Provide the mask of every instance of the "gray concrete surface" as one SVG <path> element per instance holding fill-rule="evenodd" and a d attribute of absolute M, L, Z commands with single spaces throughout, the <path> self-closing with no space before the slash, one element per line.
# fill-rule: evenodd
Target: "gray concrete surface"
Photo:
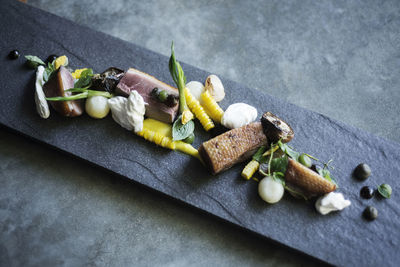
<path fill-rule="evenodd" d="M 78 1 L 31 0 L 29 4 L 163 54 L 168 55 L 171 40 L 175 40 L 177 56 L 180 60 L 267 92 L 297 104 L 400 143 L 400 105 L 400 1 L 243 1 Z M 121 266 L 134 265 L 145 266 L 162 265 L 173 266 L 202 265 L 229 266 L 278 265 L 283 266 L 318 265 L 309 259 L 209 217 L 190 210 L 161 196 L 110 175 L 62 154 L 48 149 L 1 129 L 0 136 L 0 265 L 30 266 L 78 265 Z"/>

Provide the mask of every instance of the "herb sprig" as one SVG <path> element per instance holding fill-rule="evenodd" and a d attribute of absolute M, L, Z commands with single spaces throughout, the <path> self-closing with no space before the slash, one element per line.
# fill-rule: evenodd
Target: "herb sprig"
<path fill-rule="evenodd" d="M 186 103 L 185 94 L 184 89 L 185 91 L 186 79 L 183 70 L 179 62 L 176 60 L 174 50 L 174 44 L 172 41 L 171 50 L 171 56 L 169 62 L 169 68 L 171 76 L 178 88 L 179 92 L 179 114 L 180 114 L 173 124 L 172 129 L 172 134 L 173 140 L 182 140 L 186 138 L 191 135 L 194 131 L 194 122 L 192 121 L 193 115 L 188 108 Z"/>

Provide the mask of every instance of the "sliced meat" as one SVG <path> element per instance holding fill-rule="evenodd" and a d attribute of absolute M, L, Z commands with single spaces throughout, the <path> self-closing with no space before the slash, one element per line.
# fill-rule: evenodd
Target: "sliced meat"
<path fill-rule="evenodd" d="M 333 191 L 337 188 L 335 184 L 327 180 L 321 176 L 317 173 L 301 164 L 289 158 L 287 169 L 285 173 L 285 182 L 291 185 L 300 190 L 306 195 L 310 197 L 312 196 L 316 196 L 328 193 Z"/>
<path fill-rule="evenodd" d="M 125 74 L 120 81 L 116 88 L 116 93 L 123 96 L 128 96 L 132 90 L 136 90 L 142 96 L 144 100 L 148 105 L 146 105 L 146 116 L 163 122 L 169 123 L 173 122 L 177 114 L 179 104 L 177 103 L 171 107 L 165 104 L 160 102 L 152 97 L 151 93 L 154 88 L 158 88 L 161 90 L 166 90 L 168 94 L 176 95 L 178 98 L 179 94 L 177 89 L 156 79 L 155 77 L 132 68 L 130 68 Z"/>
<path fill-rule="evenodd" d="M 199 148 L 199 152 L 203 160 L 213 174 L 216 174 L 231 167 L 232 166 L 237 163 L 245 160 L 251 157 L 257 148 L 263 145 L 267 144 L 267 139 L 264 133 L 260 122 L 255 122 L 238 128 L 233 129 L 203 143 Z"/>
<path fill-rule="evenodd" d="M 72 95 L 72 92 L 66 92 L 64 91 L 74 87 L 74 80 L 70 72 L 63 66 L 61 66 L 56 73 L 52 75 L 48 82 L 44 84 L 43 89 L 46 97 L 63 97 Z M 64 116 L 71 117 L 80 116 L 83 112 L 83 105 L 82 100 L 77 100 L 73 101 L 49 101 L 51 106 L 59 113 Z"/>

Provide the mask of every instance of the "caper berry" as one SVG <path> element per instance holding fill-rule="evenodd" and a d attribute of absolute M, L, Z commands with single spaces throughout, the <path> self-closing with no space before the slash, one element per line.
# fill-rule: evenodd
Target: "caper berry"
<path fill-rule="evenodd" d="M 183 140 L 185 143 L 192 144 L 194 141 L 195 137 L 194 133 L 191 133 L 188 137 Z"/>
<path fill-rule="evenodd" d="M 361 188 L 360 192 L 360 196 L 363 198 L 367 199 L 371 199 L 374 195 L 374 189 L 372 187 L 368 186 L 365 186 Z"/>
<path fill-rule="evenodd" d="M 167 91 L 163 90 L 162 89 L 159 93 L 158 98 L 161 102 L 165 102 L 168 96 L 168 95 Z"/>
<path fill-rule="evenodd" d="M 18 50 L 13 50 L 11 51 L 10 51 L 9 55 L 8 55 L 10 59 L 18 59 L 20 55 L 20 54 Z"/>
<path fill-rule="evenodd" d="M 55 60 L 56 60 L 58 56 L 54 54 L 50 55 L 47 59 L 47 62 L 51 63 Z"/>
<path fill-rule="evenodd" d="M 364 210 L 363 214 L 364 218 L 371 221 L 376 219 L 378 215 L 378 211 L 375 207 L 369 206 Z"/>
<path fill-rule="evenodd" d="M 363 162 L 356 167 L 354 171 L 354 175 L 357 179 L 362 180 L 362 181 L 367 179 L 370 175 L 371 174 L 371 170 L 369 166 Z"/>
<path fill-rule="evenodd" d="M 299 156 L 299 162 L 303 165 L 309 168 L 312 166 L 312 162 L 310 157 L 307 154 L 303 153 Z"/>

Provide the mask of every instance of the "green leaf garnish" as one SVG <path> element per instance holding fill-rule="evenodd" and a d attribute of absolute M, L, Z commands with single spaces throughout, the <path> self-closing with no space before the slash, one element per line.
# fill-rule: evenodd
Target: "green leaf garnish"
<path fill-rule="evenodd" d="M 40 65 L 44 65 L 44 66 L 46 65 L 39 57 L 31 55 L 26 55 L 25 58 L 27 59 L 28 63 L 31 67 L 36 68 Z"/>
<path fill-rule="evenodd" d="M 260 162 L 261 159 L 263 155 L 266 150 L 266 146 L 261 146 L 253 156 L 252 159 L 258 161 L 256 162 Z"/>
<path fill-rule="evenodd" d="M 285 173 L 287 168 L 288 162 L 288 157 L 286 156 L 278 158 L 276 158 L 272 159 L 269 166 L 269 170 L 270 168 L 272 172 L 279 172 L 283 174 Z"/>
<path fill-rule="evenodd" d="M 379 194 L 385 198 L 389 199 L 390 198 L 392 193 L 392 189 L 390 185 L 388 184 L 381 184 L 378 188 L 378 190 Z"/>
<path fill-rule="evenodd" d="M 82 88 L 90 86 L 91 82 L 91 79 L 93 75 L 93 71 L 91 68 L 87 68 L 89 69 L 84 70 L 81 74 L 80 78 L 75 82 L 75 88 Z"/>
<path fill-rule="evenodd" d="M 300 155 L 300 153 L 299 153 L 294 150 L 288 145 L 279 141 L 278 140 L 278 144 L 281 150 L 287 155 L 291 158 L 297 162 Z"/>
<path fill-rule="evenodd" d="M 182 115 L 180 115 L 177 120 L 173 123 L 172 130 L 172 136 L 174 141 L 178 140 L 182 140 L 186 138 L 193 133 L 195 126 L 193 121 L 192 120 L 187 122 L 186 124 L 182 124 Z"/>
<path fill-rule="evenodd" d="M 333 183 L 338 187 L 338 185 L 336 181 L 332 175 L 331 174 L 326 164 L 324 167 L 325 168 L 317 168 L 317 172 L 320 173 L 318 174 L 327 180 Z"/>
<path fill-rule="evenodd" d="M 52 62 L 54 63 L 50 63 L 50 61 L 44 71 L 43 75 L 43 79 L 45 83 L 49 80 L 50 80 L 51 76 L 55 73 L 54 61 Z"/>

